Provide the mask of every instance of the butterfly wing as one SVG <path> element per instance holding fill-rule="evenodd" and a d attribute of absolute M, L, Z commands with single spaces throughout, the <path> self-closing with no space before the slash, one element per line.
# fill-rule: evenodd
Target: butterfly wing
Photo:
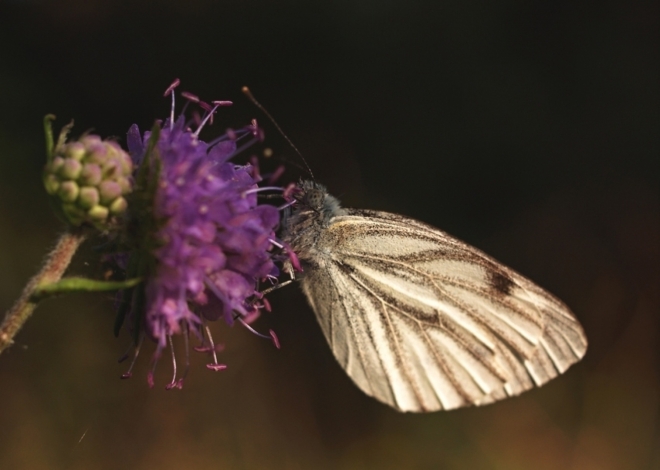
<path fill-rule="evenodd" d="M 336 216 L 320 234 L 316 247 L 323 255 L 303 274 L 302 287 L 314 310 L 336 358 L 354 381 L 365 393 L 402 411 L 422 412 L 490 403 L 541 385 L 563 372 L 586 353 L 587 341 L 580 324 L 562 302 L 530 281 L 476 249 L 432 227 L 402 216 L 380 212 L 348 210 L 346 215 Z"/>

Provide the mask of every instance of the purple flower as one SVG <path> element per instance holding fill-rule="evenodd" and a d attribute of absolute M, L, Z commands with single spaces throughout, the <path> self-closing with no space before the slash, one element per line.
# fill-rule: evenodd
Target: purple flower
<path fill-rule="evenodd" d="M 135 175 L 136 187 L 131 207 L 128 242 L 133 248 L 127 269 L 127 276 L 137 275 L 144 278 L 143 290 L 130 292 L 121 299 L 119 324 L 125 317 L 130 319 L 135 339 L 143 331 L 157 343 L 156 360 L 174 335 L 194 333 L 206 343 L 205 332 L 211 347 L 197 348 L 215 353 L 217 350 L 203 321 L 222 318 L 231 325 L 237 318 L 246 325 L 258 316 L 258 309 L 264 306 L 256 289 L 259 281 L 273 278 L 279 274 L 272 251 L 276 239 L 275 230 L 280 218 L 277 207 L 257 204 L 258 169 L 251 165 L 238 165 L 228 161 L 239 152 L 237 143 L 247 147 L 262 137 L 255 123 L 237 131 L 231 131 L 208 144 L 197 137 L 200 130 L 222 102 L 213 107 L 197 100 L 207 112 L 196 132 L 190 129 L 183 116 L 175 120 L 172 116 L 161 125 L 141 135 L 136 124 L 129 129 L 127 141 L 130 154 L 138 167 Z M 181 387 L 181 382 L 174 379 L 169 387 Z M 208 367 L 217 370 L 224 367 L 216 362 Z"/>

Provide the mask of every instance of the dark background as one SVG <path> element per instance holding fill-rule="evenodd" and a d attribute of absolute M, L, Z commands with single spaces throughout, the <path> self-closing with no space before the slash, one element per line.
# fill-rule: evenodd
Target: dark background
<path fill-rule="evenodd" d="M 142 357 L 132 381 L 118 380 L 126 366 L 116 362 L 129 340 L 112 336 L 112 296 L 88 295 L 45 301 L 0 360 L 0 468 L 53 469 L 308 468 L 637 469 L 659 467 L 659 323 L 658 2 L 457 1 L 367 0 L 325 2 L 293 1 L 0 1 L 0 309 L 8 309 L 63 228 L 49 210 L 39 176 L 45 160 L 41 121 L 44 113 L 57 113 L 59 127 L 74 117 L 78 134 L 90 128 L 104 136 L 122 136 L 134 121 L 144 128 L 169 111 L 161 93 L 175 76 L 202 98 L 235 100 L 235 108 L 222 111 L 207 138 L 256 116 L 264 125 L 276 158 L 287 161 L 287 178 L 298 178 L 301 160 L 239 91 L 247 83 L 301 150 L 315 173 L 346 205 L 404 213 L 437 226 L 481 248 L 553 292 L 570 305 L 585 328 L 591 344 L 584 360 L 543 388 L 491 406 L 425 415 L 402 415 L 361 394 L 336 363 L 298 288 L 283 289 L 270 297 L 275 311 L 258 320 L 257 329 L 275 328 L 283 345 L 280 351 L 242 329 L 215 325 L 216 337 L 227 346 L 220 359 L 230 367 L 220 374 L 205 370 L 203 357 L 194 356 L 192 371 L 182 391 L 164 391 L 171 370 L 166 361 L 159 365 L 156 389 L 147 389 L 148 352 Z M 95 272 L 98 258 L 84 249 L 70 272 Z"/>

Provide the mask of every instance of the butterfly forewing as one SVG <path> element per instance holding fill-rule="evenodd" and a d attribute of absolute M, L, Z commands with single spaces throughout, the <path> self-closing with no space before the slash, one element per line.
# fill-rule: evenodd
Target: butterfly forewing
<path fill-rule="evenodd" d="M 315 312 L 334 354 L 349 375 L 364 392 L 402 411 L 429 411 L 490 403 L 541 385 L 564 371 L 586 352 L 586 339 L 581 327 L 568 308 L 560 301 L 525 278 L 472 247 L 428 225 L 397 215 L 372 211 L 341 210 L 325 219 L 325 223 L 314 232 L 314 248 L 302 250 L 310 259 L 300 282 Z"/>

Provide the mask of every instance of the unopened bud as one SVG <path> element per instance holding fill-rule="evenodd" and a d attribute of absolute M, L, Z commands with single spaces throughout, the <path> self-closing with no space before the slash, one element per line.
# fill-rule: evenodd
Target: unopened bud
<path fill-rule="evenodd" d="M 117 217 L 125 212 L 127 208 L 126 196 L 132 191 L 131 175 L 133 168 L 132 160 L 116 142 L 103 140 L 97 135 L 86 135 L 78 140 L 62 144 L 55 148 L 50 162 L 44 172 L 44 184 L 47 192 L 59 201 L 62 212 L 70 223 L 77 226 L 87 223 L 101 230 L 110 229 L 117 222 Z"/>

